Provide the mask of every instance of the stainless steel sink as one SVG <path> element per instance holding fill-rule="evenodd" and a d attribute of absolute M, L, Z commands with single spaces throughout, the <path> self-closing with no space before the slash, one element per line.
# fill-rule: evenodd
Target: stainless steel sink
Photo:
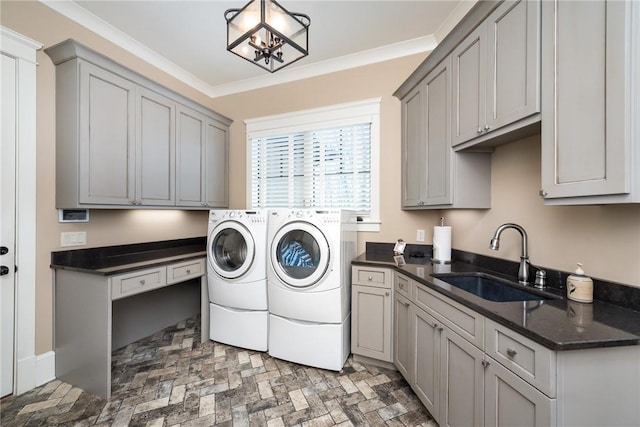
<path fill-rule="evenodd" d="M 446 273 L 444 274 L 432 274 L 432 276 L 464 291 L 468 292 L 486 300 L 498 302 L 525 301 L 536 301 L 561 298 L 559 296 L 535 289 L 531 289 L 499 278 L 482 273 Z"/>

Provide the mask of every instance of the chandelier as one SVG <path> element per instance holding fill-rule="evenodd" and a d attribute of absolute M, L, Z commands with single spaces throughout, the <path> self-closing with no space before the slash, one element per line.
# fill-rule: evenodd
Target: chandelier
<path fill-rule="evenodd" d="M 229 9 L 225 11 L 224 16 L 227 23 L 227 50 L 265 69 L 270 72 L 274 72 L 308 55 L 308 28 L 310 24 L 310 18 L 305 14 L 289 12 L 274 0 L 252 0 L 240 9 Z"/>

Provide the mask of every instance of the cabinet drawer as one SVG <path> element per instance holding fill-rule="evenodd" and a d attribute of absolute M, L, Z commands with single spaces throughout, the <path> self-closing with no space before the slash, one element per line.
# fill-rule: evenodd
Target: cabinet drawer
<path fill-rule="evenodd" d="M 411 299 L 412 292 L 411 291 L 411 283 L 412 281 L 408 278 L 402 275 L 396 274 L 395 277 L 394 290 L 408 299 Z"/>
<path fill-rule="evenodd" d="M 167 284 L 172 284 L 188 280 L 192 278 L 199 277 L 204 274 L 205 270 L 204 258 L 196 260 L 191 260 L 175 264 L 172 264 L 167 267 Z"/>
<path fill-rule="evenodd" d="M 523 336 L 487 318 L 486 325 L 486 353 L 549 397 L 556 397 L 556 386 L 555 382 L 556 372 L 556 356 L 555 352 L 542 346 Z"/>
<path fill-rule="evenodd" d="M 127 274 L 115 276 L 111 278 L 112 296 L 113 300 L 144 292 L 167 285 L 166 284 L 166 267 L 158 267 L 158 268 L 142 270 Z"/>
<path fill-rule="evenodd" d="M 484 349 L 484 316 L 424 286 L 418 285 L 416 288 L 414 301 L 417 306 L 425 310 L 441 321 L 455 332 L 473 344 L 480 349 Z"/>
<path fill-rule="evenodd" d="M 391 270 L 383 268 L 352 266 L 352 285 L 378 286 L 377 287 L 391 288 L 392 278 L 392 274 Z"/>

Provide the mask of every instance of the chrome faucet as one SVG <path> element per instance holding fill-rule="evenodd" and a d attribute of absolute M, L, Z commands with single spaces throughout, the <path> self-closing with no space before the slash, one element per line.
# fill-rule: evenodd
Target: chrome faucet
<path fill-rule="evenodd" d="M 512 228 L 518 231 L 522 238 L 520 262 L 518 273 L 518 279 L 519 283 L 526 285 L 529 283 L 529 272 L 528 270 L 529 260 L 527 252 L 527 232 L 520 226 L 513 223 L 506 223 L 498 227 L 492 239 L 491 239 L 489 248 L 497 251 L 499 248 L 499 239 L 502 232 L 508 228 Z"/>

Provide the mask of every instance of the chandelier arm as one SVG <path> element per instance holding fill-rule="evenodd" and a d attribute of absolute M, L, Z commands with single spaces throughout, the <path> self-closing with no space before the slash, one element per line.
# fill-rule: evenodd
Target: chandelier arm
<path fill-rule="evenodd" d="M 295 17 L 303 26 L 308 27 L 310 26 L 310 21 L 311 21 L 309 16 L 303 13 L 289 12 L 289 14 Z M 302 18 L 307 21 L 305 22 L 301 19 L 298 18 Z"/>

